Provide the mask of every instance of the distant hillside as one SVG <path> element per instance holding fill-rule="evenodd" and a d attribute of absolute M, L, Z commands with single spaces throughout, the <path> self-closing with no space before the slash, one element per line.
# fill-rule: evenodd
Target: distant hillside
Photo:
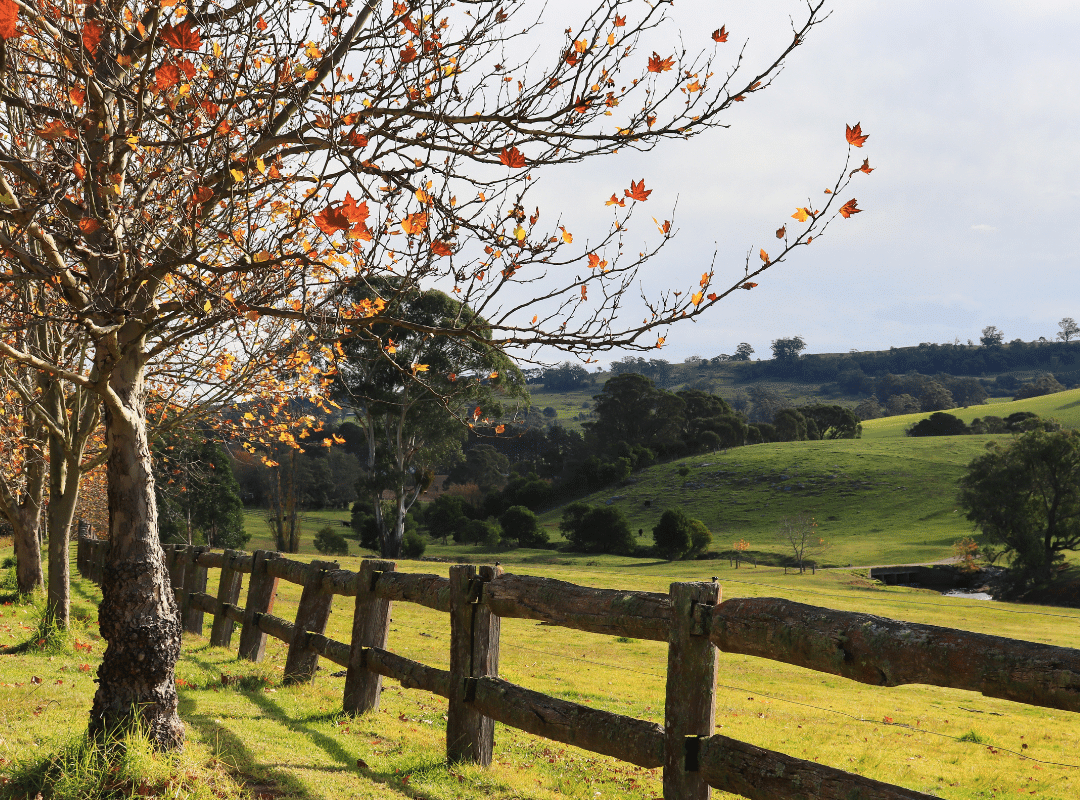
<path fill-rule="evenodd" d="M 990 415 L 1003 418 L 1018 411 L 1031 411 L 1044 418 L 1054 418 L 1065 428 L 1080 428 L 1080 388 L 1017 401 L 997 402 L 963 408 L 950 409 L 946 412 L 970 424 L 973 419 Z M 904 437 L 908 427 L 927 417 L 929 413 L 916 413 L 863 421 L 863 439 L 882 439 Z"/>
<path fill-rule="evenodd" d="M 753 445 L 658 465 L 634 474 L 627 485 L 609 488 L 581 500 L 592 505 L 611 504 L 624 512 L 634 532 L 643 531 L 642 544 L 651 544 L 651 530 L 667 507 L 680 506 L 689 516 L 701 519 L 714 532 L 713 550 L 728 550 L 737 539 L 747 539 L 752 551 L 787 552 L 776 536 L 781 518 L 804 512 L 817 518 L 819 534 L 831 545 L 823 559 L 826 563 L 863 565 L 931 561 L 949 557 L 953 541 L 972 533 L 971 526 L 955 508 L 956 482 L 969 462 L 981 453 L 990 436 L 959 436 L 911 439 L 809 441 Z M 553 530 L 559 519 L 559 509 L 542 516 Z M 685 477 L 678 473 L 683 466 L 689 470 Z"/>

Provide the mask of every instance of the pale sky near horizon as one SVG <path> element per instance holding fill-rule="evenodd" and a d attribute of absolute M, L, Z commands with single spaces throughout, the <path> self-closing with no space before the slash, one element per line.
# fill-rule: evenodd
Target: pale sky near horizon
<path fill-rule="evenodd" d="M 697 323 L 674 326 L 658 356 L 677 362 L 692 354 L 710 357 L 748 341 L 760 357 L 770 357 L 770 340 L 800 334 L 811 352 L 841 352 L 973 339 L 989 324 L 1002 329 L 1007 340 L 1053 338 L 1061 317 L 1080 317 L 1080 246 L 1075 235 L 1080 199 L 1080 3 L 1042 0 L 914 0 L 902 3 L 873 0 L 831 0 L 832 17 L 815 29 L 768 90 L 754 95 L 728 115 L 729 127 L 684 142 L 667 142 L 649 154 L 624 154 L 567 172 L 558 179 L 568 219 L 587 198 L 585 216 L 630 178 L 643 178 L 654 193 L 634 221 L 643 238 L 652 227 L 650 216 L 666 219 L 677 200 L 677 236 L 640 276 L 647 291 L 697 280 L 717 249 L 717 276 L 738 277 L 747 252 L 777 245 L 772 233 L 809 199 L 818 202 L 844 165 L 844 125 L 859 122 L 870 137 L 857 156 L 869 158 L 873 175 L 857 175 L 849 192 L 865 211 L 849 220 L 837 219 L 825 236 L 764 276 L 758 288 L 730 297 Z M 758 62 L 790 34 L 789 15 L 798 20 L 806 5 L 788 0 L 760 3 L 677 0 L 663 35 L 673 38 L 680 29 L 689 51 L 711 46 L 708 34 L 723 23 L 732 34 L 727 47 L 738 48 L 749 35 L 748 58 Z"/>

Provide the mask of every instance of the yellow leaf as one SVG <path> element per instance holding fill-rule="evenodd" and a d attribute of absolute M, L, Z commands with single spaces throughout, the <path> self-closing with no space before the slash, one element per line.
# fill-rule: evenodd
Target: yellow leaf
<path fill-rule="evenodd" d="M 430 365 L 424 364 L 419 364 L 415 363 L 411 365 L 412 373 L 414 376 L 420 372 L 428 371 Z"/>
<path fill-rule="evenodd" d="M 526 238 L 527 234 L 524 228 L 519 225 L 514 229 L 514 236 L 518 241 L 522 241 Z"/>
<path fill-rule="evenodd" d="M 759 253 L 759 257 L 765 264 L 769 264 L 769 256 L 765 250 L 761 249 Z"/>
<path fill-rule="evenodd" d="M 415 196 L 418 202 L 422 204 L 428 204 L 431 200 L 431 196 L 427 192 L 422 189 L 416 189 Z"/>
<path fill-rule="evenodd" d="M 313 68 L 305 72 L 304 77 L 308 82 L 312 82 L 316 80 L 317 76 L 317 70 Z"/>
<path fill-rule="evenodd" d="M 573 239 L 573 235 L 564 228 L 566 227 L 560 226 L 560 228 L 562 231 L 562 238 L 565 243 L 572 243 Z"/>
<path fill-rule="evenodd" d="M 250 412 L 245 412 L 244 416 L 243 414 L 244 419 L 251 421 L 255 421 L 255 416 Z"/>
<path fill-rule="evenodd" d="M 238 183 L 243 181 L 245 177 L 244 172 L 240 170 L 234 169 L 230 169 L 230 172 L 234 180 Z"/>
<path fill-rule="evenodd" d="M 222 58 L 223 54 L 222 48 L 220 46 L 217 42 L 212 42 L 212 48 L 213 54 L 215 58 Z"/>
<path fill-rule="evenodd" d="M 499 374 L 497 371 L 494 371 L 490 373 L 488 377 L 493 380 L 497 378 L 498 378 Z"/>
<path fill-rule="evenodd" d="M 810 215 L 808 209 L 803 207 L 801 208 L 797 208 L 796 212 L 791 217 L 795 219 L 800 222 L 805 222 Z"/>
<path fill-rule="evenodd" d="M 691 299 L 694 306 L 698 306 L 703 300 L 704 296 L 704 292 L 698 292 L 693 294 Z"/>
<path fill-rule="evenodd" d="M 270 260 L 271 255 L 267 250 L 263 250 L 256 253 L 253 257 L 253 261 L 257 263 L 261 263 Z"/>
<path fill-rule="evenodd" d="M 204 302 L 203 307 L 204 312 L 209 313 L 212 311 L 212 303 L 208 300 Z"/>
<path fill-rule="evenodd" d="M 256 158 L 256 169 L 262 174 L 266 174 L 266 168 L 264 160 L 261 158 Z"/>

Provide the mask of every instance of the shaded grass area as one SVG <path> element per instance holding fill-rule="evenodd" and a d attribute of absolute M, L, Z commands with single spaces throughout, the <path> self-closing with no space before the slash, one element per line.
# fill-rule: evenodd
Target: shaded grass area
<path fill-rule="evenodd" d="M 186 755 L 141 763 L 139 776 L 157 777 L 146 786 L 166 793 L 125 796 L 295 798 L 299 800 L 350 798 L 652 798 L 660 795 L 659 772 L 640 769 L 496 725 L 495 764 L 488 770 L 444 763 L 445 700 L 386 681 L 379 713 L 353 719 L 340 714 L 343 680 L 327 661 L 309 686 L 281 686 L 286 647 L 271 638 L 263 664 L 239 661 L 232 650 L 210 647 L 205 637 L 188 636 L 177 671 L 182 715 L 189 731 Z M 716 729 L 735 738 L 956 800 L 1028 796 L 1065 800 L 1080 792 L 1080 770 L 1042 762 L 1080 763 L 1076 748 L 1080 717 L 954 691 L 916 686 L 892 688 L 871 687 L 761 659 L 721 654 Z M 1075 647 L 1080 646 L 1080 612 L 945 599 L 931 592 L 875 585 L 856 573 L 841 571 L 786 576 L 778 569 L 734 570 L 718 562 L 665 562 L 610 558 L 595 564 L 516 564 L 511 571 L 548 576 L 587 585 L 664 591 L 672 581 L 718 576 L 725 596 L 782 596 L 808 603 Z M 508 680 L 562 698 L 662 723 L 667 648 L 662 642 L 626 641 L 518 620 L 503 620 L 501 674 Z M 0 656 L 0 775 L 71 746 L 85 726 L 102 644 L 91 627 L 79 641 L 90 650 L 36 650 Z M 398 604 L 393 607 L 389 648 L 401 654 L 444 669 L 448 666 L 449 617 L 418 606 Z M 34 629 L 34 606 L 0 606 L 0 637 L 17 645 Z M 351 626 L 352 601 L 336 597 L 327 634 L 346 642 Z M 98 589 L 77 579 L 73 592 L 79 617 L 91 623 Z M 292 619 L 301 588 L 282 583 L 274 614 Z M 399 569 L 447 574 L 445 565 L 400 561 Z M 0 797 L 22 797 L 9 787 L 0 786 Z M 344 558 L 341 566 L 356 569 L 360 559 Z M 216 591 L 216 570 L 207 590 Z"/>

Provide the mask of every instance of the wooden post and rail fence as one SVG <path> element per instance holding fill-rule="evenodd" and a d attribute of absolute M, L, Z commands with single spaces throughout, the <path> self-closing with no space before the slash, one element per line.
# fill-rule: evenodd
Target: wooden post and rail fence
<path fill-rule="evenodd" d="M 723 602 L 717 583 L 673 583 L 669 594 L 584 587 L 553 579 L 507 574 L 497 567 L 451 566 L 449 576 L 397 572 L 393 561 L 364 560 L 358 573 L 341 569 L 333 562 L 302 563 L 273 552 L 212 552 L 200 547 L 166 546 L 167 564 L 186 631 L 202 634 L 203 614 L 214 615 L 210 644 L 230 648 L 235 624 L 239 624 L 239 657 L 260 661 L 269 635 L 288 643 L 285 683 L 311 681 L 320 656 L 346 668 L 343 709 L 358 715 L 378 709 L 382 676 L 448 698 L 447 753 L 449 760 L 491 764 L 494 720 L 536 735 L 649 768 L 662 767 L 665 800 L 707 799 L 711 787 L 758 800 L 930 800 L 926 794 L 748 744 L 713 732 L 718 651 L 772 659 L 872 685 L 889 686 L 917 683 L 959 689 L 1046 708 L 1080 712 L 1080 650 L 816 607 L 774 598 L 736 598 Z M 668 642 L 669 650 L 664 721 L 662 725 L 547 696 L 498 678 L 500 618 L 524 618 L 594 633 Z M 441 670 L 387 651 L 391 602 L 413 602 L 450 615 L 450 670 Z M 355 599 L 350 643 L 338 642 L 324 636 L 334 594 Z M 76 563 L 82 575 L 99 582 L 109 543 L 80 538 Z M 294 623 L 271 615 L 279 579 L 304 587 Z M 217 597 L 205 593 L 207 569 L 221 569 Z M 243 573 L 250 575 L 245 607 L 238 606 Z"/>

